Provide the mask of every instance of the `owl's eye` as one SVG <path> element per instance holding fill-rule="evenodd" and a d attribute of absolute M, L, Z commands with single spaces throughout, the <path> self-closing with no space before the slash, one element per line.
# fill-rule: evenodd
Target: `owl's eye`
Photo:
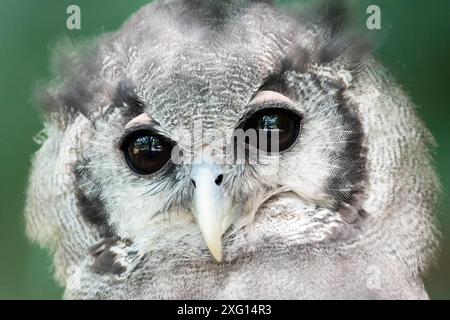
<path fill-rule="evenodd" d="M 257 144 L 255 147 L 265 152 L 272 152 L 276 150 L 273 143 L 277 143 L 272 138 L 276 131 L 278 135 L 278 151 L 284 151 L 291 147 L 297 140 L 300 130 L 300 124 L 302 119 L 300 115 L 287 109 L 281 108 L 265 108 L 254 113 L 243 125 L 243 130 L 246 131 L 250 129 L 253 129 L 257 131 Z M 266 141 L 265 143 L 261 140 L 263 137 Z"/>
<path fill-rule="evenodd" d="M 174 143 L 168 139 L 147 130 L 138 130 L 128 135 L 124 140 L 121 146 L 121 149 L 124 153 L 127 163 L 132 170 L 138 174 L 147 175 L 154 173 L 161 169 L 169 160 L 171 156 L 171 152 L 174 146 Z"/>

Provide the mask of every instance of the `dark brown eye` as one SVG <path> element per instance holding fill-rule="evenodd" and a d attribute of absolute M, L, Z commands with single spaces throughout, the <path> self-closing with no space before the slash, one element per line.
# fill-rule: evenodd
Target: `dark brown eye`
<path fill-rule="evenodd" d="M 133 132 L 125 138 L 121 147 L 128 165 L 133 171 L 139 174 L 146 175 L 156 172 L 162 168 L 170 159 L 174 143 L 168 139 L 153 133 L 147 130 L 139 130 L 134 132 Z"/>
<path fill-rule="evenodd" d="M 250 129 L 256 130 L 257 134 L 257 143 L 256 147 L 260 150 L 266 152 L 272 152 L 277 151 L 275 143 L 278 143 L 278 151 L 285 151 L 295 143 L 299 135 L 300 130 L 301 116 L 295 112 L 282 108 L 267 108 L 256 112 L 244 123 L 243 128 L 244 132 Z"/>

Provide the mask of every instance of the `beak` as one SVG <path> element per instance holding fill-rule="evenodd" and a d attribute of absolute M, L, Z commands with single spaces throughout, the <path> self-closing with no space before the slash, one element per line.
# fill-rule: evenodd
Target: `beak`
<path fill-rule="evenodd" d="M 222 185 L 223 175 L 221 169 L 217 164 L 207 161 L 200 164 L 194 164 L 191 173 L 191 181 L 194 186 L 193 212 L 206 244 L 214 258 L 219 262 L 222 260 L 222 234 L 230 227 L 232 220 L 232 214 L 231 202 L 224 192 Z"/>

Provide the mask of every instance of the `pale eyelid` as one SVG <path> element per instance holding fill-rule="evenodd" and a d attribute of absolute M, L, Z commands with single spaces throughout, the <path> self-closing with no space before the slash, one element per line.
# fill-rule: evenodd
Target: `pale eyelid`
<path fill-rule="evenodd" d="M 261 91 L 250 101 L 249 105 L 261 104 L 261 105 L 271 101 L 282 102 L 288 104 L 293 104 L 293 101 L 284 95 L 280 93 L 273 91 Z"/>
<path fill-rule="evenodd" d="M 148 130 L 158 134 L 159 132 L 158 128 L 160 124 L 147 114 L 143 113 L 129 121 L 125 126 L 124 131 L 120 137 L 119 137 L 115 143 L 120 150 L 127 136 L 135 131 L 142 130 Z"/>
<path fill-rule="evenodd" d="M 151 117 L 147 114 L 145 113 L 143 113 L 138 116 L 134 118 L 126 124 L 125 128 L 126 130 L 131 128 L 134 127 L 139 127 L 145 125 L 151 126 L 153 125 L 157 125 L 158 123 Z"/>
<path fill-rule="evenodd" d="M 299 116 L 303 117 L 303 109 L 296 103 L 292 100 L 286 96 L 278 92 L 269 90 L 264 90 L 257 92 L 247 105 L 241 116 L 239 121 L 232 128 L 238 128 L 246 121 L 256 112 L 261 109 L 278 107 L 279 108 L 286 109 L 298 114 Z"/>

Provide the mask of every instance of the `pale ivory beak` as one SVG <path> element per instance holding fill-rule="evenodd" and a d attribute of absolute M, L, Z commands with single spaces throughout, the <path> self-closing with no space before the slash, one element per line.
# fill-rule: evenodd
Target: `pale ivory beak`
<path fill-rule="evenodd" d="M 222 260 L 222 236 L 232 223 L 232 210 L 231 202 L 225 194 L 222 185 L 223 175 L 220 166 L 207 159 L 199 164 L 194 164 L 192 168 L 191 177 L 192 182 L 195 188 L 193 202 L 193 211 L 206 244 L 214 258 L 219 262 Z"/>

